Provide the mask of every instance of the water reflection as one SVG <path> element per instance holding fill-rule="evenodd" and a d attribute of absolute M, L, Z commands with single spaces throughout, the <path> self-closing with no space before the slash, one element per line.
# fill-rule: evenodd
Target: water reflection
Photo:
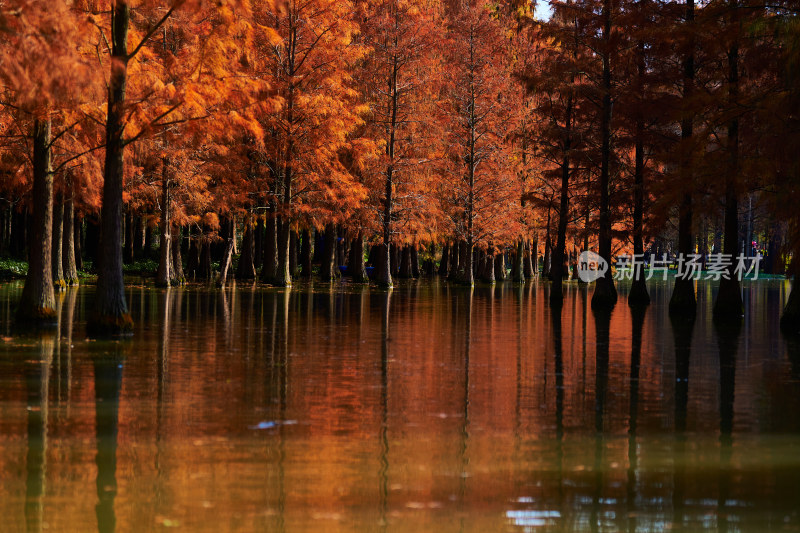
<path fill-rule="evenodd" d="M 96 516 L 99 533 L 113 533 L 116 529 L 116 517 L 114 505 L 117 494 L 117 464 L 118 430 L 120 395 L 123 373 L 123 354 L 121 345 L 112 345 L 109 350 L 95 355 L 91 360 L 94 371 L 95 405 L 95 430 L 97 451 L 95 460 L 97 470 L 96 481 L 97 495 Z"/>
<path fill-rule="evenodd" d="M 289 291 L 261 287 L 129 289 L 134 316 L 140 317 L 134 338 L 122 344 L 84 339 L 86 287 L 64 293 L 58 337 L 49 342 L 11 337 L 0 343 L 0 514 L 12 517 L 7 530 L 99 531 L 133 531 L 177 527 L 191 531 L 479 531 L 712 529 L 758 531 L 772 524 L 799 527 L 800 423 L 799 343 L 777 336 L 776 322 L 746 321 L 733 330 L 711 323 L 706 290 L 698 290 L 699 311 L 695 320 L 670 320 L 665 310 L 670 292 L 655 285 L 648 310 L 617 306 L 611 314 L 591 311 L 586 287 L 566 284 L 563 304 L 557 312 L 548 307 L 543 284 L 500 284 L 470 289 L 440 283 L 408 282 L 388 291 L 338 284 L 297 285 Z M 766 316 L 778 316 L 781 300 L 765 294 L 751 296 Z"/>

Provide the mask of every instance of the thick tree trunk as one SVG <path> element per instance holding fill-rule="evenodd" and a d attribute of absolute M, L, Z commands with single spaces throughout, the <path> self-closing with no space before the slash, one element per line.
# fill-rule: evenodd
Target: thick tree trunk
<path fill-rule="evenodd" d="M 249 218 L 244 221 L 244 230 L 240 256 L 236 274 L 236 278 L 242 280 L 253 280 L 256 276 L 254 261 L 254 230 L 252 222 Z"/>
<path fill-rule="evenodd" d="M 438 273 L 441 276 L 446 276 L 448 272 L 449 268 L 449 259 L 450 247 L 449 243 L 445 243 L 443 247 L 442 254 L 439 266 Z"/>
<path fill-rule="evenodd" d="M 170 208 L 171 203 L 170 194 L 170 187 L 168 177 L 168 162 L 165 157 L 162 161 L 162 187 L 160 233 L 160 251 L 159 262 L 156 275 L 156 285 L 160 287 L 169 287 L 172 279 L 171 265 L 172 259 L 171 247 L 172 241 L 171 235 Z"/>
<path fill-rule="evenodd" d="M 327 224 L 325 230 L 325 241 L 321 267 L 320 270 L 320 278 L 322 281 L 329 282 L 334 281 L 336 277 L 336 270 L 338 270 L 335 265 L 336 253 L 336 227 L 332 224 Z"/>
<path fill-rule="evenodd" d="M 496 281 L 505 281 L 507 277 L 506 273 L 505 258 L 505 254 L 501 252 L 496 255 L 495 258 L 493 267 L 494 271 L 494 276 Z"/>
<path fill-rule="evenodd" d="M 411 247 L 408 245 L 404 245 L 401 251 L 401 256 L 398 277 L 402 279 L 409 279 L 413 277 L 412 273 L 411 264 Z"/>
<path fill-rule="evenodd" d="M 390 260 L 391 271 L 393 276 L 399 277 L 400 255 L 400 249 L 398 245 L 394 243 L 391 244 L 390 251 L 391 255 Z"/>
<path fill-rule="evenodd" d="M 524 271 L 524 266 L 525 244 L 524 239 L 520 239 L 517 244 L 516 254 L 515 255 L 512 264 L 512 280 L 515 282 L 525 283 L 526 278 Z"/>
<path fill-rule="evenodd" d="M 278 249 L 277 226 L 276 218 L 270 215 L 266 221 L 266 228 L 264 244 L 264 255 L 261 276 L 261 281 L 270 284 L 274 284 L 276 280 L 278 269 Z"/>
<path fill-rule="evenodd" d="M 374 281 L 381 287 L 389 288 L 393 285 L 390 267 L 390 257 L 389 246 L 384 242 L 378 246 L 377 263 L 375 267 Z"/>
<path fill-rule="evenodd" d="M 462 271 L 460 282 L 466 285 L 470 286 L 474 285 L 474 246 L 470 238 L 464 245 L 464 250 L 463 273 Z"/>
<path fill-rule="evenodd" d="M 351 274 L 354 283 L 368 283 L 368 279 L 364 262 L 364 249 L 363 232 L 359 230 L 357 237 L 353 240 L 352 247 L 352 251 L 351 255 L 352 259 L 348 268 Z"/>
<path fill-rule="evenodd" d="M 66 287 L 63 271 L 62 242 L 63 230 L 64 208 L 61 194 L 57 194 L 54 200 L 53 213 L 51 258 L 53 282 L 54 290 L 64 290 Z"/>
<path fill-rule="evenodd" d="M 495 258 L 494 254 L 487 251 L 483 256 L 482 263 L 483 261 L 483 269 L 481 275 L 482 281 L 492 284 L 496 283 L 496 279 L 494 270 Z"/>
<path fill-rule="evenodd" d="M 312 278 L 312 230 L 304 229 L 302 233 L 302 238 L 300 255 L 301 271 L 301 277 L 308 279 Z"/>
<path fill-rule="evenodd" d="M 69 185 L 70 195 L 64 204 L 64 213 L 62 239 L 62 256 L 64 276 L 68 285 L 73 286 L 78 285 L 78 277 L 75 252 L 75 241 L 74 237 L 75 233 L 74 227 L 75 218 L 73 197 L 71 184 Z"/>
<path fill-rule="evenodd" d="M 25 322 L 55 324 L 56 317 L 51 258 L 53 194 L 53 177 L 51 171 L 51 154 L 50 150 L 51 134 L 50 119 L 42 120 L 36 119 L 33 126 L 33 207 L 34 213 L 30 249 L 29 267 L 17 313 L 18 320 Z"/>
<path fill-rule="evenodd" d="M 129 7 L 124 0 L 116 0 L 112 14 L 112 29 L 110 38 L 112 42 L 111 62 L 113 66 L 109 81 L 106 130 L 104 181 L 101 214 L 101 258 L 96 290 L 95 309 L 88 326 L 90 330 L 100 333 L 118 333 L 131 331 L 133 323 L 125 298 L 122 265 L 122 247 L 121 222 L 123 207 L 124 142 L 123 137 L 128 56 L 127 45 L 129 18 Z"/>

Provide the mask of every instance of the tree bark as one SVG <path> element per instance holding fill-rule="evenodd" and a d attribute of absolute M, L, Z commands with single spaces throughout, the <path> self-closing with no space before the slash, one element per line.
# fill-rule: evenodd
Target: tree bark
<path fill-rule="evenodd" d="M 254 230 L 252 220 L 245 218 L 244 225 L 243 237 L 240 256 L 236 274 L 237 279 L 244 280 L 253 280 L 256 276 L 254 261 Z"/>
<path fill-rule="evenodd" d="M 692 194 L 693 178 L 691 166 L 690 144 L 693 133 L 693 124 L 692 111 L 687 104 L 691 101 L 694 88 L 695 69 L 694 64 L 694 40 L 690 33 L 688 49 L 684 61 L 684 92 L 683 97 L 684 103 L 683 116 L 681 122 L 681 138 L 683 143 L 680 166 L 681 174 L 681 183 L 685 189 L 679 209 L 679 252 L 686 257 L 693 252 L 694 240 L 692 230 L 693 217 Z M 696 298 L 694 290 L 694 281 L 690 279 L 676 278 L 674 287 L 669 306 L 670 314 L 686 316 L 696 316 Z M 690 32 L 693 31 L 694 11 L 694 0 L 687 0 L 685 10 L 685 18 Z"/>
<path fill-rule="evenodd" d="M 612 234 L 612 226 L 609 191 L 610 181 L 612 95 L 612 78 L 610 58 L 611 50 L 611 0 L 603 0 L 602 14 L 603 24 L 602 81 L 601 132 L 601 160 L 600 177 L 598 181 L 600 197 L 599 230 L 599 240 L 598 251 L 600 256 L 607 261 L 609 267 L 604 276 L 596 281 L 591 304 L 594 309 L 611 309 L 617 302 L 617 293 L 611 268 Z"/>
<path fill-rule="evenodd" d="M 121 230 L 124 159 L 124 142 L 123 137 L 128 57 L 127 42 L 130 12 L 128 4 L 123 0 L 115 0 L 111 14 L 111 74 L 109 80 L 106 131 L 104 181 L 101 214 L 101 263 L 98 274 L 94 312 L 88 324 L 89 330 L 99 333 L 119 333 L 131 331 L 133 324 L 125 298 L 122 265 Z"/>
<path fill-rule="evenodd" d="M 63 290 L 67 287 L 64 278 L 63 269 L 62 246 L 64 208 L 61 194 L 57 194 L 54 199 L 53 210 L 52 236 L 51 259 L 54 290 Z"/>
<path fill-rule="evenodd" d="M 75 219 L 73 195 L 73 190 L 71 180 L 68 176 L 67 180 L 68 184 L 69 196 L 64 203 L 64 213 L 62 239 L 62 255 L 64 276 L 68 285 L 73 286 L 78 285 L 78 277 L 75 250 L 75 232 L 74 228 L 75 224 Z"/>
<path fill-rule="evenodd" d="M 516 254 L 515 255 L 512 264 L 512 280 L 515 282 L 524 283 L 526 279 L 524 268 L 525 244 L 524 239 L 520 239 L 517 244 Z"/>
<path fill-rule="evenodd" d="M 449 243 L 445 243 L 443 247 L 438 273 L 441 276 L 446 276 L 448 272 L 449 268 L 449 263 L 448 265 L 449 257 L 450 247 Z"/>
<path fill-rule="evenodd" d="M 301 277 L 308 279 L 312 278 L 312 230 L 305 228 L 302 233 L 302 238 L 300 255 L 301 271 Z"/>
<path fill-rule="evenodd" d="M 330 223 L 326 225 L 325 232 L 325 239 L 324 252 L 320 272 L 320 277 L 322 281 L 329 282 L 336 280 L 336 267 L 335 263 L 336 253 L 336 229 L 334 225 Z"/>
<path fill-rule="evenodd" d="M 416 243 L 411 246 L 411 269 L 412 277 L 416 279 L 420 277 L 420 270 L 418 249 Z"/>
<path fill-rule="evenodd" d="M 496 281 L 505 281 L 507 277 L 506 273 L 505 258 L 505 254 L 501 252 L 495 256 L 494 265 L 494 276 Z"/>
<path fill-rule="evenodd" d="M 183 285 L 185 282 L 185 277 L 182 263 L 181 248 L 181 227 L 174 227 L 171 233 L 172 239 L 171 249 L 172 251 L 172 265 L 171 272 L 172 276 L 171 283 L 177 285 Z"/>
<path fill-rule="evenodd" d="M 641 105 L 645 98 L 644 92 L 645 58 L 644 43 L 640 40 L 637 44 L 637 76 L 636 80 L 638 97 L 641 102 L 636 113 L 635 136 L 634 200 L 633 223 L 633 245 L 635 258 L 642 258 L 644 253 L 643 238 L 644 173 L 644 118 Z M 634 306 L 649 305 L 650 299 L 646 285 L 644 267 L 635 267 L 633 280 L 628 299 L 628 306 Z"/>
<path fill-rule="evenodd" d="M 289 220 L 285 217 L 281 217 L 278 222 L 278 267 L 275 279 L 275 285 L 283 287 L 290 287 L 292 283 L 290 268 L 290 240 L 291 228 Z"/>
<path fill-rule="evenodd" d="M 51 125 L 49 118 L 42 120 L 38 119 L 33 122 L 33 219 L 32 233 L 30 241 L 30 253 L 29 266 L 17 314 L 18 320 L 38 324 L 55 324 L 56 317 L 51 258 L 53 194 L 53 178 L 51 170 Z"/>
<path fill-rule="evenodd" d="M 363 231 L 359 231 L 357 237 L 353 240 L 352 247 L 352 251 L 351 255 L 352 259 L 348 268 L 351 274 L 354 283 L 367 283 L 369 282 L 364 262 L 364 248 Z"/>
<path fill-rule="evenodd" d="M 75 219 L 74 232 L 75 230 L 74 239 L 74 245 L 75 249 L 74 253 L 76 266 L 78 270 L 83 270 L 83 263 L 82 248 L 81 244 L 82 240 L 82 233 L 83 219 L 76 214 Z"/>
<path fill-rule="evenodd" d="M 398 277 L 402 279 L 409 279 L 413 278 L 411 266 L 411 249 L 410 245 L 404 245 L 401 251 L 401 255 L 399 271 Z"/>
<path fill-rule="evenodd" d="M 277 227 L 276 217 L 270 215 L 266 222 L 266 229 L 264 245 L 264 255 L 261 276 L 261 281 L 270 284 L 274 284 L 276 280 L 278 269 L 278 250 Z"/>
<path fill-rule="evenodd" d="M 170 207 L 171 203 L 170 194 L 170 186 L 168 176 L 169 166 L 167 158 L 162 158 L 162 187 L 160 233 L 160 253 L 159 262 L 156 275 L 156 286 L 163 287 L 169 287 L 172 279 L 171 265 L 172 257 L 171 248 L 172 240 L 171 236 Z"/>

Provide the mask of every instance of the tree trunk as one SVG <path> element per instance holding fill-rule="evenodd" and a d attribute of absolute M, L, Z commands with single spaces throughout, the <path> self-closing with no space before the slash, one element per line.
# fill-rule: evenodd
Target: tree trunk
<path fill-rule="evenodd" d="M 602 39 L 605 45 L 602 54 L 602 97 L 600 133 L 601 137 L 601 160 L 600 177 L 598 181 L 600 197 L 599 230 L 598 253 L 608 263 L 609 267 L 603 276 L 596 281 L 591 303 L 592 309 L 611 309 L 617 302 L 617 293 L 611 268 L 612 260 L 611 256 L 612 248 L 612 224 L 609 192 L 610 182 L 611 134 L 612 102 L 612 80 L 610 60 L 611 48 L 610 44 L 611 36 L 611 0 L 603 0 L 602 14 L 603 24 Z"/>
<path fill-rule="evenodd" d="M 335 263 L 336 255 L 336 229 L 334 225 L 329 223 L 325 228 L 325 241 L 320 272 L 320 277 L 322 281 L 329 282 L 334 281 L 336 277 L 336 267 Z"/>
<path fill-rule="evenodd" d="M 512 280 L 515 282 L 524 283 L 526 279 L 524 268 L 525 244 L 524 239 L 520 239 L 517 244 L 517 248 L 512 265 Z"/>
<path fill-rule="evenodd" d="M 420 277 L 420 273 L 419 256 L 417 245 L 413 244 L 411 247 L 411 269 L 412 277 L 416 279 Z"/>
<path fill-rule="evenodd" d="M 391 255 L 390 260 L 391 271 L 393 276 L 399 277 L 400 255 L 400 249 L 398 245 L 394 243 L 391 244 L 390 251 Z"/>
<path fill-rule="evenodd" d="M 691 157 L 688 153 L 693 132 L 693 122 L 692 111 L 688 107 L 694 88 L 694 42 L 690 36 L 688 49 L 684 61 L 684 92 L 683 96 L 684 104 L 683 115 L 681 123 L 681 135 L 684 151 L 680 161 L 681 182 L 685 189 L 679 209 L 679 252 L 686 257 L 693 252 L 694 241 L 692 231 L 693 214 L 692 197 L 692 187 L 693 181 Z M 669 314 L 685 316 L 696 316 L 696 301 L 693 279 L 676 278 L 675 283 L 669 306 Z M 694 16 L 694 0 L 687 0 L 685 10 L 686 25 L 693 26 Z"/>
<path fill-rule="evenodd" d="M 187 278 L 194 280 L 199 278 L 199 269 L 201 246 L 201 237 L 194 226 L 190 226 L 189 241 L 186 274 Z"/>
<path fill-rule="evenodd" d="M 364 262 L 364 249 L 363 232 L 359 230 L 357 237 L 353 240 L 352 247 L 352 251 L 351 255 L 352 259 L 348 268 L 351 274 L 354 283 L 368 283 L 368 279 Z"/>
<path fill-rule="evenodd" d="M 78 217 L 76 213 L 75 219 L 74 232 L 75 230 L 74 241 L 74 245 L 75 249 L 74 254 L 76 266 L 78 270 L 83 270 L 83 263 L 82 248 L 81 244 L 82 240 L 82 233 L 83 219 Z"/>
<path fill-rule="evenodd" d="M 460 281 L 464 284 L 470 286 L 474 285 L 474 247 L 470 237 L 464 245 L 464 257 L 463 272 Z"/>
<path fill-rule="evenodd" d="M 404 245 L 401 251 L 401 256 L 398 277 L 402 279 L 409 279 L 413 277 L 412 273 L 411 264 L 411 247 L 408 245 Z"/>
<path fill-rule="evenodd" d="M 494 270 L 494 276 L 496 281 L 505 281 L 507 277 L 506 274 L 505 258 L 505 254 L 501 252 L 495 256 L 494 264 L 493 268 Z"/>
<path fill-rule="evenodd" d="M 495 258 L 493 254 L 488 252 L 482 254 L 483 256 L 482 261 L 483 265 L 483 269 L 481 273 L 481 277 L 483 281 L 492 284 L 494 284 L 496 281 L 494 269 Z"/>
<path fill-rule="evenodd" d="M 226 245 L 221 264 L 219 283 L 221 287 L 225 286 L 229 274 L 232 261 L 235 239 L 233 235 L 233 229 L 234 225 L 230 223 L 230 233 L 226 239 Z"/>
<path fill-rule="evenodd" d="M 185 282 L 185 277 L 182 263 L 181 248 L 181 227 L 174 227 L 171 233 L 172 237 L 172 242 L 171 246 L 172 254 L 171 283 L 177 285 L 183 285 Z"/>
<path fill-rule="evenodd" d="M 551 268 L 552 264 L 551 257 L 551 241 L 550 237 L 549 224 L 546 234 L 545 250 L 543 262 L 542 277 L 545 279 L 549 279 L 551 276 Z M 530 275 L 529 274 L 526 268 L 526 276 Z"/>
<path fill-rule="evenodd" d="M 291 226 L 288 219 L 282 217 L 278 222 L 278 267 L 275 279 L 275 285 L 283 287 L 291 287 L 292 283 L 290 268 L 290 240 Z"/>
<path fill-rule="evenodd" d="M 298 249 L 299 239 L 297 231 L 291 230 L 290 234 L 289 247 L 289 268 L 291 276 L 294 277 L 297 275 L 298 267 Z"/>
<path fill-rule="evenodd" d="M 204 280 L 211 280 L 213 276 L 212 265 L 212 243 L 207 233 L 202 242 L 202 248 L 200 254 L 200 258 L 198 270 L 198 278 Z"/>
<path fill-rule="evenodd" d="M 377 257 L 377 263 L 375 266 L 375 271 L 374 278 L 376 283 L 380 286 L 387 288 L 391 288 L 393 284 L 390 266 L 390 257 L 389 246 L 385 242 L 379 245 Z"/>
<path fill-rule="evenodd" d="M 270 284 L 274 284 L 276 280 L 278 269 L 278 249 L 277 226 L 276 218 L 273 216 L 269 216 L 266 222 L 266 229 L 264 245 L 264 255 L 261 276 L 261 281 Z"/>
<path fill-rule="evenodd" d="M 71 184 L 71 180 L 68 179 L 69 186 L 68 187 L 70 195 L 64 204 L 64 213 L 62 239 L 62 249 L 63 271 L 66 282 L 71 286 L 78 286 L 78 277 L 75 253 L 75 241 L 74 237 L 75 233 L 74 226 L 75 219 L 73 195 L 73 190 Z"/>
<path fill-rule="evenodd" d="M 727 270 L 728 279 L 721 279 L 716 301 L 713 308 L 713 314 L 716 320 L 740 321 L 744 311 L 739 279 L 735 273 L 736 259 L 739 255 L 738 206 L 739 145 L 739 120 L 735 115 L 728 124 L 728 168 L 725 191 L 724 253 L 733 259 Z M 728 63 L 729 69 L 728 86 L 729 108 L 738 109 L 739 78 L 738 67 L 739 52 L 737 40 L 735 38 L 728 51 Z M 737 0 L 729 0 L 731 25 L 736 27 L 738 21 Z"/>
<path fill-rule="evenodd" d="M 30 255 L 29 266 L 17 314 L 17 319 L 24 322 L 43 323 L 55 323 L 56 317 L 51 258 L 53 202 L 53 177 L 51 171 L 51 125 L 49 119 L 41 120 L 36 119 L 33 126 L 33 223 L 30 244 Z"/>
<path fill-rule="evenodd" d="M 90 319 L 89 330 L 102 333 L 118 333 L 130 331 L 133 325 L 125 297 L 122 264 L 122 245 L 121 224 L 123 203 L 122 199 L 124 166 L 124 142 L 123 138 L 126 88 L 128 56 L 127 45 L 129 18 L 129 7 L 124 0 L 116 0 L 112 14 L 110 38 L 112 42 L 111 62 L 113 66 L 109 80 L 106 128 L 104 181 L 101 214 L 101 264 L 98 273 L 94 314 Z"/>
<path fill-rule="evenodd" d="M 136 223 L 135 217 L 133 215 L 130 210 L 127 210 L 125 216 L 125 238 L 123 258 L 124 263 L 127 264 L 134 262 L 134 247 Z"/>
<path fill-rule="evenodd" d="M 156 275 L 156 286 L 163 287 L 169 287 L 172 278 L 171 265 L 172 258 L 171 247 L 172 241 L 170 231 L 170 207 L 171 203 L 170 194 L 170 187 L 168 177 L 168 161 L 165 157 L 162 161 L 162 187 L 160 233 L 160 253 L 159 262 Z"/>
<path fill-rule="evenodd" d="M 445 243 L 443 247 L 441 259 L 438 272 L 439 276 L 446 276 L 448 272 L 449 268 L 449 264 L 448 263 L 449 259 L 450 247 L 449 243 Z"/>
<path fill-rule="evenodd" d="M 236 278 L 242 280 L 255 280 L 256 274 L 253 257 L 254 253 L 254 230 L 252 220 L 246 218 L 244 224 L 243 238 L 239 260 L 236 274 Z"/>
<path fill-rule="evenodd" d="M 54 290 L 63 290 L 67 287 L 64 278 L 63 269 L 62 246 L 64 208 L 61 194 L 55 195 L 53 210 L 52 237 L 51 257 L 53 282 Z"/>
<path fill-rule="evenodd" d="M 262 266 L 263 256 L 263 247 L 265 227 L 264 226 L 264 221 L 262 217 L 258 215 L 254 233 L 254 240 L 253 263 L 254 269 L 258 270 Z"/>
<path fill-rule="evenodd" d="M 301 271 L 301 277 L 308 279 L 312 278 L 312 230 L 304 229 L 302 233 L 302 238 L 300 255 Z"/>
<path fill-rule="evenodd" d="M 633 235 L 634 258 L 637 258 L 634 265 L 633 280 L 628 299 L 628 306 L 649 305 L 650 299 L 646 285 L 644 268 L 638 266 L 644 252 L 643 237 L 644 172 L 644 117 L 642 111 L 637 111 L 635 130 L 635 153 L 634 186 Z M 638 41 L 637 46 L 637 96 L 640 100 L 644 100 L 645 53 L 643 41 Z"/>
<path fill-rule="evenodd" d="M 798 266 L 800 266 L 800 256 L 796 253 L 793 260 L 794 277 L 792 284 L 791 291 L 782 315 L 780 323 L 781 330 L 787 335 L 796 336 L 800 336 L 800 287 L 798 287 Z"/>

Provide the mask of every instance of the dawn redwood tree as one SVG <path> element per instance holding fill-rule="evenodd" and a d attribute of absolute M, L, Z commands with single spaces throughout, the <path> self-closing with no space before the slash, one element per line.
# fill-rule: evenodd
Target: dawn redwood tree
<path fill-rule="evenodd" d="M 452 9 L 448 22 L 448 103 L 444 107 L 448 121 L 447 141 L 450 147 L 445 170 L 453 199 L 444 209 L 451 217 L 455 231 L 465 244 L 462 282 L 471 286 L 474 282 L 473 252 L 476 245 L 508 241 L 519 234 L 519 194 L 511 144 L 505 134 L 514 129 L 515 116 L 510 102 L 513 96 L 507 41 L 503 38 L 504 28 L 501 14 L 480 2 L 466 2 Z"/>
<path fill-rule="evenodd" d="M 90 76 L 76 51 L 86 26 L 68 6 L 58 3 L 52 6 L 21 0 L 4 3 L 3 10 L 16 15 L 7 18 L 2 28 L 3 38 L 0 42 L 0 81 L 3 85 L 2 105 L 5 113 L 10 113 L 14 131 L 30 131 L 31 146 L 32 197 L 33 223 L 29 237 L 29 268 L 17 313 L 19 320 L 37 323 L 53 321 L 56 315 L 53 282 L 53 175 L 76 157 L 64 159 L 57 166 L 53 166 L 53 147 L 56 141 L 76 125 L 67 123 L 71 112 L 79 105 Z M 17 174 L 28 172 L 28 167 L 24 165 L 17 168 Z M 57 132 L 53 134 L 54 123 Z"/>

